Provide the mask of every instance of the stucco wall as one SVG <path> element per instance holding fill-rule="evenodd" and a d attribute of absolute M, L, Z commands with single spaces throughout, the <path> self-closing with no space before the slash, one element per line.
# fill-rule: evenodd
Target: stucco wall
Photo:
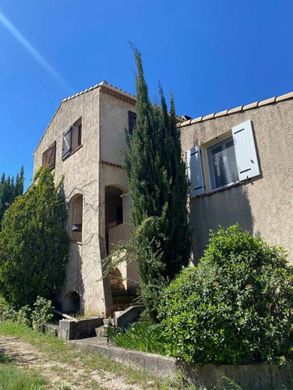
<path fill-rule="evenodd" d="M 101 263 L 99 233 L 99 141 L 98 133 L 99 125 L 99 88 L 62 103 L 59 109 L 50 124 L 34 155 L 34 166 L 35 171 L 42 164 L 42 154 L 52 142 L 57 141 L 55 177 L 57 183 L 64 174 L 64 191 L 67 203 L 75 194 L 79 193 L 83 195 L 83 213 L 82 244 L 70 243 L 69 260 L 64 288 L 60 296 L 61 300 L 69 291 L 76 291 L 81 297 L 81 305 L 86 313 L 103 315 L 106 311 L 107 298 L 105 292 L 105 282 L 101 278 Z M 66 159 L 62 161 L 62 147 L 63 133 L 80 117 L 82 117 L 82 147 Z"/>
<path fill-rule="evenodd" d="M 249 119 L 252 121 L 261 172 L 261 176 L 232 188 L 195 198 L 190 201 L 191 221 L 193 232 L 193 244 L 195 260 L 200 257 L 208 240 L 208 232 L 210 228 L 215 228 L 220 224 L 226 227 L 232 224 L 237 223 L 254 234 L 260 234 L 270 243 L 283 246 L 289 252 L 289 261 L 293 263 L 293 152 L 293 99 L 277 103 L 189 125 L 181 128 L 181 138 L 182 148 L 185 152 L 195 145 L 205 144 L 214 138 L 230 130 L 234 126 Z"/>
<path fill-rule="evenodd" d="M 122 197 L 123 205 L 123 225 L 118 225 L 112 232 L 111 236 L 108 240 L 116 243 L 122 240 L 127 241 L 130 237 L 131 226 L 130 225 L 130 199 L 128 195 L 128 181 L 126 173 L 122 168 L 124 163 L 126 146 L 125 137 L 125 129 L 128 129 L 128 111 L 135 112 L 135 105 L 102 92 L 100 96 L 100 154 L 101 158 L 100 165 L 100 204 L 105 205 L 105 187 L 110 186 L 119 188 L 123 193 Z M 127 288 L 133 289 L 137 287 L 138 274 L 136 265 L 132 263 L 120 265 Z M 101 247 L 105 245 L 105 207 L 102 206 L 100 210 L 100 233 Z M 115 165 L 107 164 L 110 163 Z"/>

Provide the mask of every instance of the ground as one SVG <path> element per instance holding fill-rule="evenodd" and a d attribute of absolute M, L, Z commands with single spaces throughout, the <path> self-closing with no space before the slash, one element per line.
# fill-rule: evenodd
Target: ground
<path fill-rule="evenodd" d="M 169 389 L 171 384 L 152 377 L 145 373 L 126 367 L 107 358 L 94 354 L 82 352 L 50 335 L 43 335 L 25 327 L 20 327 L 17 325 L 0 323 L 0 355 L 8 358 L 0 360 L 0 369 L 4 367 L 13 366 L 25 373 L 32 374 L 38 374 L 46 380 L 47 384 L 36 387 L 29 387 L 29 389 L 72 390 L 110 389 L 112 390 Z M 0 389 L 2 390 L 1 383 L 0 377 Z M 173 389 L 178 387 L 172 386 Z"/>
<path fill-rule="evenodd" d="M 21 341 L 18 337 L 4 336 L 0 336 L 0 352 L 12 357 L 12 362 L 18 366 L 35 370 L 50 382 L 50 389 L 56 389 L 69 388 L 73 390 L 78 389 L 106 389 L 120 390 L 132 389 L 134 390 L 142 388 L 140 386 L 127 384 L 122 377 L 101 369 L 87 369 L 76 359 L 69 364 L 46 358 L 46 355 L 28 343 Z"/>

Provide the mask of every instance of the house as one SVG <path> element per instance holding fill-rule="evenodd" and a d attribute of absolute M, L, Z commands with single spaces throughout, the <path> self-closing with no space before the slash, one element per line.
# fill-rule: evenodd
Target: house
<path fill-rule="evenodd" d="M 67 229 L 70 242 L 69 259 L 64 287 L 59 297 L 60 304 L 65 312 L 81 312 L 104 316 L 109 316 L 120 295 L 127 300 L 135 293 L 138 279 L 136 265 L 123 263 L 109 277 L 103 278 L 102 272 L 104 265 L 103 261 L 118 242 L 128 239 L 130 235 L 129 214 L 129 198 L 127 194 L 127 178 L 123 169 L 125 141 L 125 128 L 131 133 L 135 124 L 135 97 L 103 81 L 99 84 L 63 100 L 55 113 L 34 153 L 34 172 L 42 165 L 48 166 L 54 171 L 56 184 L 64 177 L 64 191 L 68 212 Z"/>
<path fill-rule="evenodd" d="M 135 97 L 103 81 L 99 84 L 63 100 L 48 126 L 34 154 L 34 170 L 45 164 L 54 171 L 56 183 L 64 176 L 64 191 L 68 212 L 67 229 L 70 240 L 69 259 L 65 282 L 59 298 L 63 310 L 69 312 L 81 312 L 104 316 L 110 315 L 118 303 L 127 301 L 135 294 L 138 284 L 138 272 L 135 264 L 122 263 L 106 278 L 102 273 L 106 258 L 118 242 L 127 240 L 130 236 L 129 205 L 127 177 L 123 169 L 125 142 L 125 128 L 131 135 L 136 123 Z M 193 236 L 193 256 L 196 261 L 201 255 L 208 241 L 209 229 L 237 223 L 254 234 L 260 234 L 270 243 L 284 246 L 288 250 L 290 261 L 293 262 L 293 93 L 280 96 L 194 119 L 186 117 L 178 124 L 181 134 L 182 149 L 186 157 L 190 186 L 190 207 Z"/>
<path fill-rule="evenodd" d="M 190 217 L 193 233 L 193 250 L 195 261 L 201 256 L 208 241 L 209 229 L 215 229 L 219 224 L 225 227 L 237 223 L 243 228 L 255 235 L 260 235 L 270 243 L 283 246 L 289 253 L 289 262 L 293 263 L 293 92 L 287 94 L 216 113 L 185 121 L 180 124 L 182 150 L 186 154 L 190 184 Z"/>

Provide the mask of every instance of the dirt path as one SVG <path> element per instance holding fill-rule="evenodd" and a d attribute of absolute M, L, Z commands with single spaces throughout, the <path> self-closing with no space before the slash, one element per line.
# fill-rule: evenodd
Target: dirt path
<path fill-rule="evenodd" d="M 5 336 L 0 335 L 0 351 L 12 357 L 13 363 L 21 367 L 31 368 L 37 371 L 50 382 L 49 389 L 63 390 L 83 390 L 100 389 L 123 390 L 140 390 L 141 388 L 136 385 L 131 385 L 126 383 L 121 376 L 99 369 L 90 369 L 84 368 L 80 362 L 76 359 L 69 364 L 47 359 L 45 354 L 38 350 L 30 344 L 23 341 L 17 337 Z"/>

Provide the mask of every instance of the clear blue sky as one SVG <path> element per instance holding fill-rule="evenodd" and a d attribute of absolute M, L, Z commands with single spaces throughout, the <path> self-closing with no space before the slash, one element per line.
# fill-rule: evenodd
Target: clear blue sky
<path fill-rule="evenodd" d="M 194 117 L 292 91 L 293 87 L 293 0 L 286 0 L 132 0 L 0 0 L 0 110 L 1 114 L 0 133 L 0 171 L 14 176 L 23 163 L 28 185 L 31 179 L 33 160 L 32 153 L 61 99 L 98 82 L 103 79 L 134 94 L 134 77 L 135 65 L 128 41 L 132 41 L 142 51 L 146 77 L 152 100 L 158 100 L 157 88 L 159 80 L 167 93 L 173 91 L 178 114 L 187 114 Z"/>

